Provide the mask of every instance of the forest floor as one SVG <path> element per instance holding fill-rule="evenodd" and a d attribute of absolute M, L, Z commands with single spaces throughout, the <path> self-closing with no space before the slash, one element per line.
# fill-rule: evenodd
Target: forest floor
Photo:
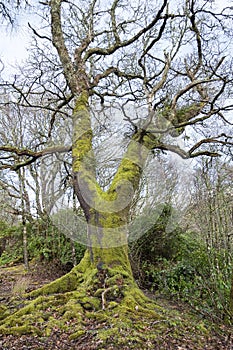
<path fill-rule="evenodd" d="M 102 345 L 97 336 L 99 330 L 107 326 L 103 322 L 87 318 L 83 324 L 83 331 L 82 336 L 75 340 L 70 340 L 68 333 L 65 333 L 55 327 L 49 337 L 43 336 L 21 335 L 17 336 L 13 335 L 0 335 L 0 350 L 76 350 L 91 350 L 102 349 L 106 350 L 129 349 L 188 350 L 233 350 L 233 327 L 231 327 L 202 318 L 193 311 L 187 304 L 153 295 L 151 292 L 143 291 L 150 297 L 155 299 L 157 304 L 165 309 L 169 317 L 169 321 L 166 326 L 160 327 L 160 321 L 143 319 L 144 325 L 143 329 L 121 329 L 119 319 L 119 333 L 115 334 L 115 338 L 110 338 Z M 11 296 L 19 297 L 24 293 L 37 288 L 61 276 L 65 272 L 58 264 L 57 266 L 45 264 L 34 264 L 30 272 L 25 272 L 23 265 L 19 264 L 14 266 L 8 266 L 0 267 L 0 303 L 7 304 Z M 148 341 L 146 335 L 150 333 L 155 335 L 153 340 Z M 132 334 L 134 334 L 135 342 L 133 340 Z"/>

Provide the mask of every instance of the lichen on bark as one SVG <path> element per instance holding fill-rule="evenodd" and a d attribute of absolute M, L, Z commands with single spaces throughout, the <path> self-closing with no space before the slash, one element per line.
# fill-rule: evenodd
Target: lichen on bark
<path fill-rule="evenodd" d="M 73 167 L 73 172 L 76 194 L 84 211 L 86 219 L 90 246 L 80 263 L 64 276 L 24 296 L 24 303 L 19 306 L 16 300 L 12 315 L 7 315 L 0 323 L 0 329 L 4 333 L 16 333 L 18 326 L 19 332 L 28 332 L 49 335 L 54 325 L 63 330 L 67 330 L 67 321 L 76 318 L 74 332 L 78 337 L 82 332 L 81 322 L 86 316 L 88 311 L 95 318 L 101 310 L 103 318 L 106 315 L 116 324 L 113 314 L 118 313 L 124 316 L 125 323 L 131 323 L 137 310 L 136 319 L 141 312 L 152 317 L 160 317 L 156 311 L 156 305 L 142 294 L 135 282 L 129 260 L 127 240 L 127 228 L 129 212 L 134 194 L 139 185 L 143 167 L 146 161 L 153 140 L 146 135 L 137 134 L 130 142 L 109 189 L 105 192 L 100 188 L 95 175 L 95 162 L 92 144 L 93 135 L 91 125 L 91 118 L 88 103 L 89 95 L 85 91 L 77 98 L 73 113 L 73 143 L 72 147 Z"/>

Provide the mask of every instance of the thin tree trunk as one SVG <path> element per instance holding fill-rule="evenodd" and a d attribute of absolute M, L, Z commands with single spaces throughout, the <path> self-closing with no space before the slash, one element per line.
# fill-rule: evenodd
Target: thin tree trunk
<path fill-rule="evenodd" d="M 75 245 L 73 240 L 71 240 L 71 244 L 72 254 L 72 260 L 73 266 L 76 266 L 77 265 L 77 261 L 76 254 Z"/>
<path fill-rule="evenodd" d="M 20 168 L 19 173 L 20 192 L 21 198 L 21 204 L 22 216 L 23 236 L 23 249 L 24 265 L 26 270 L 29 270 L 28 249 L 27 246 L 27 225 L 26 227 L 27 222 L 26 218 L 25 201 L 26 194 L 25 185 L 25 180 L 24 178 L 25 174 L 24 167 L 22 171 Z M 23 170 L 23 174 L 22 172 Z"/>
<path fill-rule="evenodd" d="M 26 270 L 29 270 L 29 261 L 28 256 L 27 239 L 27 228 L 25 219 L 23 219 L 23 249 L 24 261 L 24 265 Z"/>

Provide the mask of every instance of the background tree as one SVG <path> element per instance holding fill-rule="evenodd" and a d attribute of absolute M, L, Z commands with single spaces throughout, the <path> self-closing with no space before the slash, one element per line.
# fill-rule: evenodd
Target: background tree
<path fill-rule="evenodd" d="M 87 243 L 89 247 L 81 263 L 67 275 L 40 290 L 30 293 L 34 296 L 74 291 L 66 295 L 68 299 L 76 298 L 83 300 L 83 295 L 89 294 L 88 307 L 97 310 L 112 305 L 119 305 L 119 310 L 129 304 L 131 310 L 143 306 L 145 298 L 134 282 L 128 257 L 127 232 L 133 199 L 139 187 L 143 169 L 151 151 L 158 152 L 173 152 L 185 159 L 194 158 L 201 155 L 215 157 L 226 152 L 231 152 L 232 140 L 228 129 L 232 126 L 228 113 L 232 108 L 232 58 L 227 50 L 230 37 L 232 15 L 229 7 L 219 8 L 213 3 L 206 2 L 202 5 L 197 1 L 176 2 L 164 0 L 155 4 L 149 1 L 145 4 L 139 1 L 125 4 L 118 0 L 109 3 L 92 1 L 84 2 L 52 0 L 48 3 L 39 5 L 37 11 L 42 11 L 42 29 L 29 25 L 35 36 L 29 67 L 12 81 L 1 85 L 12 90 L 18 106 L 46 110 L 45 126 L 46 134 L 45 143 L 33 147 L 21 148 L 14 145 L 1 145 L 0 150 L 2 157 L 2 169 L 17 170 L 50 154 L 72 151 L 72 175 L 74 190 L 85 216 L 87 227 Z M 120 140 L 126 131 L 129 135 L 121 159 L 113 168 L 112 182 L 104 190 L 98 182 L 94 145 L 97 138 L 101 141 L 101 127 L 106 135 L 110 128 L 118 130 Z M 53 131 L 59 116 L 71 121 L 72 145 L 51 143 L 54 139 Z M 5 320 L 12 325 L 21 323 L 14 314 Z M 222 127 L 220 135 L 213 133 L 213 122 Z M 121 118 L 114 118 L 121 105 Z M 34 96 L 39 96 L 39 103 L 34 104 Z M 38 309 L 43 309 L 43 302 L 38 301 Z M 19 163 L 14 157 L 26 157 Z M 100 128 L 93 128 L 97 121 Z M 155 306 L 148 302 L 148 309 Z M 103 125 L 102 116 L 107 116 Z M 186 141 L 182 145 L 177 139 Z M 46 44 L 39 44 L 39 39 Z M 198 130 L 205 134 L 200 136 Z M 61 308 L 65 310 L 63 301 Z"/>
<path fill-rule="evenodd" d="M 18 231 L 22 231 L 22 242 L 24 253 L 25 268 L 29 269 L 27 256 L 32 254 L 32 246 L 36 247 L 36 257 L 40 252 L 41 258 L 55 256 L 59 256 L 59 252 L 55 253 L 52 248 L 59 240 L 59 236 L 56 228 L 52 228 L 51 218 L 50 217 L 55 207 L 61 209 L 62 201 L 72 201 L 71 188 L 69 181 L 69 172 L 63 164 L 69 160 L 63 159 L 59 159 L 59 155 L 53 154 L 44 158 L 39 162 L 26 165 L 13 172 L 8 172 L 2 171 L 1 187 L 2 191 L 2 198 L 7 198 L 7 200 L 2 200 L 2 215 L 10 225 L 9 217 L 12 217 L 12 223 L 18 224 L 22 222 L 23 226 L 16 231 L 17 237 L 19 236 Z M 9 96 L 2 96 L 3 101 L 1 109 L 1 131 L 0 136 L 2 144 L 10 145 L 14 145 L 21 149 L 34 147 L 36 148 L 45 143 L 45 137 L 42 133 L 44 120 L 43 110 L 38 113 L 33 109 L 27 110 L 23 109 L 18 109 L 16 104 L 10 102 Z M 56 141 L 63 143 L 65 138 L 64 127 L 60 125 L 61 120 L 57 120 L 56 129 L 59 134 Z M 3 257 L 3 261 L 10 258 L 10 252 L 14 238 L 13 236 L 8 242 L 7 252 Z M 19 246 L 15 244 L 18 249 L 18 259 L 20 262 L 21 256 Z M 27 157 L 21 157 L 20 162 L 27 162 Z M 31 237 L 33 231 L 35 235 L 34 241 Z M 5 162 L 12 161 L 7 156 Z M 30 247 L 28 254 L 28 239 Z M 15 260 L 15 255 L 12 251 L 12 256 Z M 64 132 L 58 132 L 61 128 Z M 18 156 L 14 156 L 17 162 Z M 57 234 L 57 238 L 53 237 Z"/>
<path fill-rule="evenodd" d="M 218 251 L 224 250 L 227 253 L 231 252 L 232 248 L 232 192 L 231 188 L 232 180 L 232 166 L 228 163 L 224 163 L 218 159 L 216 160 L 202 160 L 202 167 L 198 169 L 195 178 L 195 193 L 193 196 L 193 205 L 192 216 L 198 226 L 198 229 L 205 240 L 207 248 L 210 250 L 214 248 Z"/>
<path fill-rule="evenodd" d="M 2 21 L 8 22 L 12 25 L 13 25 L 17 16 L 16 16 L 18 11 L 21 10 L 19 9 L 28 5 L 28 1 L 26 0 L 19 1 L 21 0 L 14 1 L 10 0 L 5 0 L 0 2 L 0 15 L 2 19 Z"/>

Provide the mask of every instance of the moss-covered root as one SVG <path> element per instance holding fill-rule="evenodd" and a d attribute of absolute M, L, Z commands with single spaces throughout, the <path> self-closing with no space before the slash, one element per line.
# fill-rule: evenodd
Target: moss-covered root
<path fill-rule="evenodd" d="M 3 334 L 30 333 L 49 335 L 54 327 L 69 332 L 76 332 L 82 329 L 82 321 L 87 318 L 87 313 L 92 314 L 94 318 L 97 315 L 107 315 L 111 319 L 111 312 L 123 315 L 125 319 L 132 320 L 134 317 L 139 318 L 143 315 L 157 319 L 160 312 L 154 303 L 147 298 L 138 288 L 130 272 L 122 269 L 119 265 L 109 268 L 104 268 L 100 270 L 91 266 L 88 259 L 84 259 L 80 265 L 74 268 L 71 272 L 49 284 L 42 287 L 25 295 L 22 299 L 13 301 L 12 308 L 13 314 L 9 315 L 8 309 L 3 311 L 5 315 L 0 322 L 0 330 Z"/>
<path fill-rule="evenodd" d="M 42 295 L 51 295 L 55 293 L 63 293 L 76 290 L 78 284 L 81 277 L 78 278 L 77 274 L 72 270 L 67 274 L 55 280 L 50 283 L 45 285 L 40 288 L 33 291 L 29 293 L 27 293 L 27 297 L 34 297 Z"/>
<path fill-rule="evenodd" d="M 82 330 L 83 321 L 89 317 L 98 319 L 98 317 L 107 318 L 110 322 L 116 322 L 115 314 L 121 315 L 124 319 L 126 324 L 131 323 L 133 318 L 138 319 L 142 317 L 148 317 L 158 319 L 161 310 L 141 292 L 136 286 L 129 288 L 125 287 L 115 286 L 97 289 L 95 295 L 90 295 L 90 290 L 82 286 L 76 291 L 50 295 L 41 295 L 32 300 L 24 300 L 24 306 L 11 315 L 0 321 L 0 332 L 3 334 L 25 334 L 30 333 L 48 336 L 55 327 L 59 329 L 73 334 Z"/>
<path fill-rule="evenodd" d="M 125 336 L 130 336 L 133 343 L 141 344 L 143 336 L 152 339 L 155 334 L 145 334 L 148 324 L 156 324 L 164 327 L 168 321 L 165 310 L 161 307 L 157 306 L 154 301 L 149 299 L 135 286 L 122 291 L 123 296 L 119 304 L 113 300 L 114 288 L 111 291 L 109 286 L 105 291 L 106 302 L 101 304 L 106 306 L 97 312 L 88 311 L 85 315 L 85 320 L 83 323 L 83 328 L 80 328 L 70 335 L 70 340 L 77 340 L 81 341 L 82 337 L 86 336 L 85 328 L 91 323 L 93 331 L 96 327 L 96 332 L 94 332 L 95 341 L 100 344 L 104 349 L 104 345 L 110 343 L 119 346 L 121 342 L 125 344 Z M 102 323 L 103 327 L 99 327 Z"/>
<path fill-rule="evenodd" d="M 73 334 L 82 330 L 83 321 L 89 317 L 98 319 L 98 317 L 106 318 L 110 322 L 117 322 L 114 315 L 117 314 L 124 319 L 126 324 L 131 324 L 133 319 L 139 319 L 143 317 L 158 319 L 161 310 L 140 291 L 136 286 L 129 288 L 121 288 L 117 285 L 96 290 L 95 296 L 89 295 L 90 291 L 85 288 L 81 287 L 76 291 L 51 295 L 42 295 L 33 300 L 26 300 L 24 306 L 20 309 L 0 322 L 0 332 L 3 334 L 25 334 L 30 333 L 48 336 L 53 331 L 54 327 Z"/>
<path fill-rule="evenodd" d="M 49 295 L 42 295 L 33 300 L 24 300 L 24 306 L 11 315 L 6 315 L 6 318 L 0 321 L 0 333 L 5 334 L 27 334 L 31 333 L 41 335 L 49 336 L 53 329 L 56 328 L 68 332 L 70 331 L 70 325 L 71 319 L 76 328 L 80 325 L 86 311 L 94 311 L 100 308 L 100 303 L 99 299 L 87 295 L 85 289 L 81 289 L 78 291 Z"/>

